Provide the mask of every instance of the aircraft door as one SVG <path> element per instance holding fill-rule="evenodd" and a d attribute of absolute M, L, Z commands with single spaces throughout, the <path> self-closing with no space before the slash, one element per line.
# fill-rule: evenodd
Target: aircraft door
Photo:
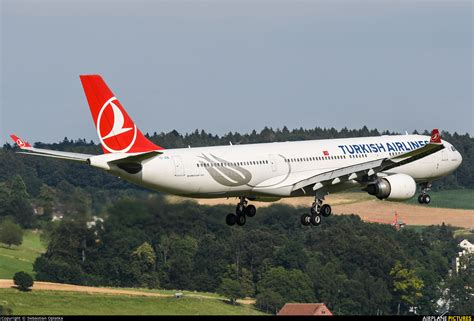
<path fill-rule="evenodd" d="M 446 150 L 447 149 L 443 149 L 441 152 L 442 161 L 447 161 L 448 159 L 448 154 Z"/>
<path fill-rule="evenodd" d="M 172 156 L 173 164 L 174 162 L 175 172 L 175 176 L 184 176 L 185 174 L 184 167 L 181 156 Z"/>
<path fill-rule="evenodd" d="M 277 160 L 275 156 L 276 155 L 271 154 L 267 155 L 269 156 L 269 161 L 271 165 L 272 171 L 275 172 L 277 171 Z"/>

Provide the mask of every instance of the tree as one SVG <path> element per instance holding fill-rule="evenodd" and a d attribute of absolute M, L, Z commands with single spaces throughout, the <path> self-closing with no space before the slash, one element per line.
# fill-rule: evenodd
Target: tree
<path fill-rule="evenodd" d="M 18 288 L 21 291 L 28 291 L 31 286 L 33 286 L 33 278 L 27 273 L 22 271 L 20 272 L 15 273 L 14 278 L 13 276 L 14 283 Z"/>
<path fill-rule="evenodd" d="M 223 278 L 221 284 L 217 290 L 217 293 L 223 296 L 228 298 L 231 302 L 233 304 L 235 304 L 236 300 L 244 297 L 243 290 L 242 292 L 241 286 L 238 281 L 231 279 L 227 278 Z"/>
<path fill-rule="evenodd" d="M 397 314 L 401 314 L 400 313 L 401 302 L 405 303 L 408 307 L 416 305 L 416 300 L 422 297 L 421 289 L 423 288 L 423 283 L 421 279 L 416 276 L 414 271 L 408 269 L 403 267 L 398 260 L 390 273 L 393 278 L 394 291 L 399 297 L 400 301 L 397 308 Z"/>
<path fill-rule="evenodd" d="M 86 276 L 93 271 L 97 270 L 100 266 L 95 266 L 94 264 L 97 248 L 100 244 L 96 243 L 97 237 L 95 228 L 88 228 L 86 222 L 77 220 L 63 219 L 60 224 L 51 231 L 49 244 L 47 251 L 38 257 L 33 265 L 37 280 L 55 282 L 81 284 Z M 85 266 L 89 268 L 89 271 L 84 270 Z M 127 259 L 131 258 L 129 253 Z"/>
<path fill-rule="evenodd" d="M 31 205 L 28 193 L 27 193 L 25 184 L 21 176 L 17 175 L 5 184 L 0 184 L 0 216 L 11 216 L 15 222 L 26 228 L 31 227 L 34 217 L 33 209 Z"/>
<path fill-rule="evenodd" d="M 34 217 L 33 207 L 28 199 L 16 196 L 12 196 L 12 198 L 10 202 L 10 206 L 11 214 L 14 218 L 16 222 L 25 228 L 31 228 L 33 223 Z"/>
<path fill-rule="evenodd" d="M 243 297 L 251 297 L 255 294 L 255 289 L 254 284 L 252 280 L 252 273 L 248 270 L 246 268 L 242 268 L 240 275 L 239 281 L 241 288 Z"/>
<path fill-rule="evenodd" d="M 261 300 L 268 297 L 270 291 L 277 293 L 283 300 L 276 306 L 276 310 L 282 307 L 281 303 L 288 302 L 311 302 L 315 300 L 313 288 L 312 287 L 312 283 L 308 276 L 300 270 L 286 270 L 282 267 L 270 268 L 265 274 L 264 273 L 262 280 L 258 281 L 257 288 L 260 294 L 265 292 L 266 296 L 257 296 L 257 306 L 263 309 L 269 308 Z M 272 294 L 272 298 L 277 296 Z"/>
<path fill-rule="evenodd" d="M 149 288 L 157 288 L 159 284 L 158 276 L 155 272 L 156 256 L 155 252 L 152 246 L 149 243 L 145 242 L 138 247 L 132 252 L 131 257 L 132 272 L 140 286 L 145 286 Z"/>
<path fill-rule="evenodd" d="M 29 195 L 27 191 L 25 183 L 20 175 L 15 175 L 11 181 L 11 191 L 13 195 L 13 196 L 21 198 L 29 198 Z"/>
<path fill-rule="evenodd" d="M 285 298 L 283 298 L 283 296 L 276 292 L 270 289 L 265 289 L 260 293 L 258 294 L 256 298 L 257 304 L 258 307 L 268 313 L 269 312 L 276 314 L 278 311 L 286 302 Z"/>
<path fill-rule="evenodd" d="M 281 248 L 276 252 L 275 257 L 277 264 L 282 266 L 287 269 L 304 269 L 307 262 L 307 256 L 300 243 L 292 240 L 287 243 Z"/>
<path fill-rule="evenodd" d="M 45 184 L 43 185 L 42 185 L 40 189 L 40 193 L 38 197 L 39 205 L 43 207 L 44 211 L 43 217 L 42 218 L 48 221 L 52 218 L 53 210 L 54 203 L 56 198 L 54 189 Z"/>
<path fill-rule="evenodd" d="M 170 286 L 179 289 L 186 289 L 193 288 L 193 262 L 194 256 L 197 250 L 197 241 L 193 237 L 187 236 L 183 238 L 173 238 L 173 242 L 170 250 L 169 265 L 169 274 Z"/>
<path fill-rule="evenodd" d="M 136 250 L 132 252 L 132 260 L 139 263 L 140 265 L 141 270 L 145 272 L 150 270 L 151 269 L 155 266 L 156 259 L 156 255 L 154 250 L 152 246 L 147 242 L 145 242 L 139 246 Z"/>
<path fill-rule="evenodd" d="M 445 285 L 445 301 L 447 302 L 449 314 L 466 315 L 471 314 L 474 310 L 474 254 L 469 254 L 461 257 L 459 270 L 452 275 L 447 281 Z"/>
<path fill-rule="evenodd" d="M 0 224 L 0 242 L 6 244 L 10 247 L 13 245 L 18 245 L 22 244 L 23 236 L 23 231 L 20 226 L 9 219 L 5 219 Z"/>
<path fill-rule="evenodd" d="M 222 278 L 225 278 L 235 280 L 239 283 L 242 293 L 243 297 L 250 297 L 254 295 L 255 291 L 255 287 L 252 278 L 252 273 L 248 269 L 241 267 L 239 272 L 237 264 L 230 264 L 222 274 Z"/>

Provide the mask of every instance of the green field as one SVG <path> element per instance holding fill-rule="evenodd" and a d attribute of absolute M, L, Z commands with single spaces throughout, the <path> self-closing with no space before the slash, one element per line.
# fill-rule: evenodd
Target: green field
<path fill-rule="evenodd" d="M 250 315 L 264 314 L 250 305 L 232 305 L 217 299 L 180 298 L 182 299 L 170 298 L 148 297 L 120 295 L 91 294 L 75 292 L 47 291 L 33 291 L 24 293 L 14 289 L 0 289 L 0 304 L 12 308 L 14 314 L 25 315 L 136 315 Z"/>
<path fill-rule="evenodd" d="M 432 198 L 431 201 L 430 206 L 443 208 L 464 209 L 474 209 L 474 189 L 461 189 L 459 190 L 435 191 L 430 191 L 429 194 Z M 418 204 L 417 198 L 418 194 L 414 198 L 407 202 L 413 204 Z"/>
<path fill-rule="evenodd" d="M 11 279 L 16 272 L 20 271 L 24 271 L 33 275 L 32 266 L 33 263 L 38 256 L 45 251 L 45 246 L 40 241 L 40 234 L 37 232 L 29 230 L 25 230 L 23 242 L 20 246 L 13 246 L 10 248 L 3 244 L 0 245 L 0 279 Z"/>
<path fill-rule="evenodd" d="M 224 299 L 223 297 L 216 293 L 208 292 L 201 292 L 184 290 L 166 289 L 157 289 L 137 288 L 118 288 L 121 289 L 126 290 L 143 292 L 150 293 L 157 293 L 167 295 L 174 295 L 178 292 L 181 293 L 186 296 L 195 297 L 203 297 L 219 299 Z"/>

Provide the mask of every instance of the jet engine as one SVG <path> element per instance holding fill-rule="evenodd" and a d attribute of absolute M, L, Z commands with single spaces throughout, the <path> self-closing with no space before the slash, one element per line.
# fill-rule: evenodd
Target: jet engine
<path fill-rule="evenodd" d="M 406 200 L 411 198 L 415 195 L 417 187 L 415 181 L 411 176 L 404 174 L 396 174 L 381 178 L 380 178 L 374 183 L 367 186 L 365 190 L 371 195 L 373 195 L 380 199 L 397 200 Z"/>

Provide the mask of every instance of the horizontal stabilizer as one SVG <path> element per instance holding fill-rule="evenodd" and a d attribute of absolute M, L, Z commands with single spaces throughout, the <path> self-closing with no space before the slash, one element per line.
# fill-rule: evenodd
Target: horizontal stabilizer
<path fill-rule="evenodd" d="M 86 162 L 88 158 L 89 158 L 95 155 L 77 153 L 52 150 L 42 149 L 33 147 L 25 141 L 15 135 L 9 135 L 12 139 L 18 146 L 22 151 L 17 153 L 24 154 L 40 156 L 70 160 L 82 162 Z"/>

